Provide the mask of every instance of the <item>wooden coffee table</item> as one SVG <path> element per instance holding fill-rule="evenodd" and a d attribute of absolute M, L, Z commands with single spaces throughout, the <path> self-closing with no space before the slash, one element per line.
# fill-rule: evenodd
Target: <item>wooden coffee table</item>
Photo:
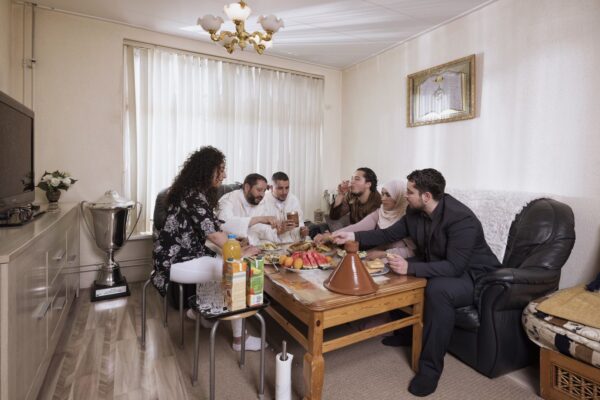
<path fill-rule="evenodd" d="M 417 371 L 422 339 L 424 291 L 426 279 L 398 275 L 391 273 L 374 278 L 380 289 L 372 295 L 352 296 L 337 294 L 324 288 L 322 282 L 329 276 L 330 271 L 315 270 L 296 272 L 283 271 L 278 272 L 270 266 L 266 266 L 265 291 L 275 303 L 278 303 L 308 327 L 308 332 L 306 336 L 273 307 L 266 308 L 266 312 L 306 349 L 303 366 L 305 389 L 305 399 L 317 400 L 321 398 L 324 375 L 324 361 L 323 354 L 394 330 L 413 325 L 412 357 L 412 369 Z M 401 308 L 408 313 L 407 317 L 330 340 L 324 341 L 324 330 L 346 323 Z"/>

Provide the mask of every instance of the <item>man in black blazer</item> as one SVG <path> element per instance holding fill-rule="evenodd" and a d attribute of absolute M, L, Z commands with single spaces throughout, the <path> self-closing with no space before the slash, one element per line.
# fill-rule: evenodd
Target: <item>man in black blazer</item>
<path fill-rule="evenodd" d="M 445 193 L 445 180 L 441 173 L 434 169 L 414 170 L 408 177 L 406 196 L 408 204 L 406 215 L 389 228 L 354 233 L 350 232 L 340 232 L 333 235 L 336 243 L 341 244 L 349 240 L 357 240 L 363 248 L 399 241 L 409 236 L 417 245 L 417 256 L 405 260 L 400 256 L 388 255 L 389 267 L 397 274 L 428 278 L 425 295 L 423 347 L 419 363 L 419 372 L 411 381 L 408 390 L 416 396 L 427 396 L 435 391 L 443 369 L 443 360 L 453 332 L 456 308 L 473 304 L 474 280 L 479 276 L 499 267 L 500 263 L 487 244 L 480 221 L 467 206 Z"/>

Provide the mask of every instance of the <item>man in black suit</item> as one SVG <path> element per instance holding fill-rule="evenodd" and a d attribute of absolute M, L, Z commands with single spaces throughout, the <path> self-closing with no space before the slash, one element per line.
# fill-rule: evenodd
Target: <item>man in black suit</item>
<path fill-rule="evenodd" d="M 427 396 L 435 391 L 443 369 L 443 360 L 453 332 L 456 308 L 473 304 L 474 280 L 479 276 L 499 267 L 500 263 L 487 244 L 480 221 L 468 207 L 444 192 L 445 180 L 441 173 L 434 169 L 414 170 L 408 177 L 406 196 L 408 204 L 406 215 L 389 228 L 355 233 L 343 232 L 334 234 L 335 243 L 341 244 L 349 240 L 357 240 L 363 248 L 399 241 L 409 236 L 417 244 L 417 256 L 407 259 L 390 255 L 388 259 L 391 269 L 398 274 L 428 278 L 425 295 L 423 347 L 419 363 L 419 372 L 411 381 L 408 390 L 416 396 Z"/>

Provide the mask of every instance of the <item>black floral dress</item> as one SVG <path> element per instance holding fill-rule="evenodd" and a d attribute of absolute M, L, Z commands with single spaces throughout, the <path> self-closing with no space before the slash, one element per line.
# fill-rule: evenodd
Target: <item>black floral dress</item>
<path fill-rule="evenodd" d="M 205 243 L 208 235 L 220 231 L 221 221 L 217 219 L 213 209 L 209 205 L 204 194 L 193 189 L 178 205 L 169 205 L 164 226 L 161 230 L 153 233 L 154 244 L 153 255 L 153 263 L 154 269 L 151 278 L 153 284 L 164 297 L 166 293 L 166 286 L 169 281 L 171 264 L 187 261 L 204 256 L 216 256 L 214 252 L 207 247 Z"/>

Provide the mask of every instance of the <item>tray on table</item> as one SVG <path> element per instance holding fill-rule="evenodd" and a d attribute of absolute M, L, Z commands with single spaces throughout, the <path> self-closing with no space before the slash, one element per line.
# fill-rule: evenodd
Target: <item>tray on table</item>
<path fill-rule="evenodd" d="M 268 307 L 270 305 L 270 301 L 266 298 L 263 299 L 263 303 L 259 305 L 248 307 L 234 311 L 230 311 L 225 307 L 223 307 L 222 312 L 216 313 L 211 312 L 213 308 L 205 310 L 201 310 L 197 300 L 198 296 L 194 295 L 189 297 L 188 302 L 189 305 L 192 310 L 204 318 L 208 320 L 227 317 L 233 316 L 244 313 L 252 311 L 258 311 Z"/>

